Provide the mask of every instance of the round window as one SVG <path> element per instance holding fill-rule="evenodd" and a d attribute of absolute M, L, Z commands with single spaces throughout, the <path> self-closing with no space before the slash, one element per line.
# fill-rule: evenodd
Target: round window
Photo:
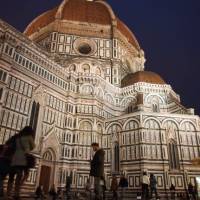
<path fill-rule="evenodd" d="M 86 43 L 82 43 L 84 44 L 80 44 L 79 48 L 78 46 L 78 50 L 81 54 L 85 54 L 86 55 L 91 53 L 92 49 L 90 45 Z"/>

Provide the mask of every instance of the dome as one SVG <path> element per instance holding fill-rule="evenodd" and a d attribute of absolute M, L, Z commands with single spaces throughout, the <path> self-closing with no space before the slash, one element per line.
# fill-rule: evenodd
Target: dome
<path fill-rule="evenodd" d="M 111 8 L 105 1 L 101 0 L 96 0 L 91 1 L 83 0 L 64 0 L 59 6 L 42 14 L 35 19 L 29 24 L 24 32 L 25 35 L 29 36 L 29 37 L 43 28 L 54 22 L 64 21 L 77 22 L 84 22 L 90 24 L 108 25 L 112 27 L 116 27 L 121 33 L 121 34 L 125 36 L 129 43 L 131 43 L 136 49 L 140 49 L 140 47 L 135 37 L 128 27 L 121 21 L 116 17 Z"/>
<path fill-rule="evenodd" d="M 137 72 L 132 74 L 128 74 L 128 75 L 124 77 L 121 83 L 122 87 L 126 87 L 134 84 L 140 82 L 144 82 L 152 84 L 166 84 L 164 80 L 160 77 L 161 76 L 153 72 L 149 71 L 139 71 Z"/>

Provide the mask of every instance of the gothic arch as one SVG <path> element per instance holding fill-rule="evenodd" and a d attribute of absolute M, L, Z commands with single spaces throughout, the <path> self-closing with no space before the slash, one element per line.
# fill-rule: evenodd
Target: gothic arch
<path fill-rule="evenodd" d="M 102 88 L 101 87 L 97 87 L 95 90 L 96 97 L 97 95 L 99 98 L 104 99 L 104 92 Z"/>
<path fill-rule="evenodd" d="M 114 104 L 114 99 L 112 95 L 113 94 L 107 93 L 105 94 L 105 98 L 109 103 Z"/>
<path fill-rule="evenodd" d="M 167 122 L 171 122 L 175 124 L 177 128 L 178 131 L 179 125 L 179 124 L 176 120 L 172 119 L 164 119 L 162 122 L 162 126 L 164 129 L 164 127 Z"/>
<path fill-rule="evenodd" d="M 88 95 L 92 95 L 94 92 L 94 87 L 90 84 L 83 84 L 80 89 L 80 93 L 83 94 Z"/>
<path fill-rule="evenodd" d="M 83 130 L 86 131 L 84 130 L 88 131 L 92 131 L 92 126 L 93 128 L 92 123 L 92 122 L 88 120 L 82 120 L 79 124 L 78 128 L 79 126 L 79 130 Z"/>
<path fill-rule="evenodd" d="M 178 137 L 179 127 L 178 123 L 175 120 L 171 119 L 167 119 L 163 121 L 162 125 L 163 129 L 166 129 L 166 140 L 169 142 L 172 138 L 175 142 L 176 140 L 176 143 L 179 143 Z"/>
<path fill-rule="evenodd" d="M 51 148 L 49 148 L 45 150 L 43 154 L 42 158 L 47 161 L 55 161 L 56 160 L 56 156 L 55 151 Z"/>
<path fill-rule="evenodd" d="M 158 125 L 160 129 L 162 127 L 160 121 L 158 119 L 151 117 L 146 118 L 143 122 L 143 126 L 145 127 L 146 123 L 150 120 L 155 121 Z"/>
<path fill-rule="evenodd" d="M 124 97 L 124 98 L 121 102 L 120 106 L 125 107 L 126 107 L 131 103 L 136 103 L 137 101 L 138 100 L 134 97 L 130 96 L 126 97 Z"/>
<path fill-rule="evenodd" d="M 173 169 L 178 170 L 180 168 L 179 155 L 178 151 L 177 142 L 175 140 L 171 139 L 168 141 L 168 145 L 169 161 L 169 165 L 171 170 L 175 170 Z"/>
<path fill-rule="evenodd" d="M 188 131 L 197 131 L 196 125 L 194 124 L 195 123 L 189 120 L 183 120 L 180 124 L 180 129 L 183 130 L 187 130 L 187 126 L 186 125 L 186 129 L 183 129 L 182 127 L 187 124 L 189 124 L 192 128 L 193 126 L 193 130 L 189 129 Z"/>
<path fill-rule="evenodd" d="M 152 103 L 152 100 L 154 100 L 158 102 L 158 103 L 165 104 L 165 100 L 163 99 L 164 98 L 157 94 L 150 94 L 145 97 L 145 102 L 150 103 Z"/>
<path fill-rule="evenodd" d="M 123 126 L 123 130 L 129 130 L 131 129 L 127 129 L 127 127 L 130 122 L 135 122 L 133 123 L 137 124 L 137 128 L 139 128 L 139 126 L 140 122 L 136 119 L 130 119 L 126 121 Z"/>
<path fill-rule="evenodd" d="M 106 133 L 109 133 L 109 129 L 112 127 L 116 125 L 116 126 L 120 128 L 116 129 L 122 131 L 122 125 L 118 122 L 112 122 L 111 125 L 110 123 L 106 129 Z"/>
<path fill-rule="evenodd" d="M 88 146 L 89 148 L 91 144 L 94 140 L 94 138 L 92 132 L 93 128 L 93 124 L 88 120 L 82 120 L 79 125 L 79 141 L 83 144 Z M 86 156 L 86 153 L 83 154 Z"/>
<path fill-rule="evenodd" d="M 49 148 L 44 149 L 42 156 L 42 158 L 39 166 L 39 170 L 38 183 L 39 185 L 43 185 L 43 188 L 45 192 L 48 192 L 51 185 L 49 183 L 54 184 L 56 180 L 54 175 L 56 170 L 55 160 L 56 161 L 58 157 L 56 157 L 56 149 L 51 147 Z"/>

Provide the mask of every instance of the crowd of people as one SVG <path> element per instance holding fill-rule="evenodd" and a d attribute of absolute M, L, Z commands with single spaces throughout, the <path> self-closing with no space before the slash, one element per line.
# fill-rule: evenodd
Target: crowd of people
<path fill-rule="evenodd" d="M 21 187 L 25 181 L 28 177 L 30 168 L 34 167 L 35 163 L 35 158 L 30 152 L 34 149 L 35 145 L 34 142 L 34 138 L 35 134 L 33 130 L 30 126 L 27 126 L 17 134 L 11 137 L 4 145 L 0 145 L 0 199 L 12 199 L 16 200 L 20 199 L 20 191 Z M 91 161 L 90 172 L 90 177 L 93 177 L 94 183 L 93 188 L 91 184 L 91 179 L 88 179 L 85 188 L 85 198 L 91 200 L 91 199 L 100 200 L 105 200 L 106 198 L 105 193 L 107 189 L 104 174 L 104 150 L 100 148 L 98 143 L 92 143 L 91 148 L 92 146 L 94 153 L 93 157 Z M 148 176 L 147 172 L 143 172 L 143 175 L 141 179 L 142 191 L 141 195 L 138 192 L 138 196 L 145 200 L 154 197 L 158 200 L 159 196 L 157 190 L 157 180 L 154 174 L 152 173 Z M 124 174 L 120 175 L 119 183 L 116 175 L 113 175 L 111 180 L 110 191 L 112 191 L 112 199 L 114 200 L 123 199 L 125 192 L 128 187 L 128 181 Z M 52 185 L 47 195 L 43 190 L 43 186 L 39 185 L 35 192 L 35 199 L 44 199 L 48 196 L 53 200 L 59 199 L 63 199 L 63 193 L 60 189 L 56 189 L 55 185 Z M 190 182 L 188 185 L 188 198 L 196 200 L 197 196 L 197 192 L 194 186 Z M 70 193 L 72 181 L 72 177 L 70 176 L 66 178 L 65 199 L 70 199 Z M 175 199 L 176 191 L 175 187 L 172 183 L 170 189 L 171 195 L 171 199 Z M 8 180 L 6 193 L 4 190 L 4 180 L 8 175 Z"/>

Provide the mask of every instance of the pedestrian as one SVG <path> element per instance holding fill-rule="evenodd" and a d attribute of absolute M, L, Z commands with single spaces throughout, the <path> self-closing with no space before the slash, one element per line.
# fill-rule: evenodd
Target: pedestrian
<path fill-rule="evenodd" d="M 153 176 L 155 175 L 151 173 L 150 176 L 150 198 L 154 197 L 153 196 L 153 191 L 155 194 L 156 200 L 158 198 L 157 189 L 157 181 L 155 176 Z"/>
<path fill-rule="evenodd" d="M 40 185 L 36 188 L 35 195 L 35 199 L 38 200 L 43 200 L 45 197 L 43 189 L 43 187 L 44 186 Z"/>
<path fill-rule="evenodd" d="M 171 184 L 170 188 L 171 198 L 173 200 L 175 199 L 175 189 L 176 191 L 174 184 Z"/>
<path fill-rule="evenodd" d="M 125 189 L 128 187 L 128 181 L 123 173 L 120 178 L 119 185 L 119 186 L 121 189 L 121 200 L 124 198 Z"/>
<path fill-rule="evenodd" d="M 106 182 L 104 176 L 102 178 L 101 176 L 100 185 L 103 197 L 103 200 L 105 200 L 106 186 Z"/>
<path fill-rule="evenodd" d="M 66 187 L 65 185 L 66 193 L 66 199 L 69 199 L 70 197 L 70 193 L 72 181 L 72 177 L 71 176 L 67 176 L 66 179 Z"/>
<path fill-rule="evenodd" d="M 4 145 L 0 145 L 0 198 L 4 198 L 4 194 L 3 185 L 5 177 L 7 176 L 10 171 L 11 165 L 11 161 L 14 153 L 16 149 L 16 139 L 17 135 L 15 135 L 8 139 Z"/>
<path fill-rule="evenodd" d="M 149 177 L 148 177 L 146 172 L 143 172 L 142 181 L 142 199 L 148 199 L 149 195 L 149 186 L 150 182 Z"/>
<path fill-rule="evenodd" d="M 51 200 L 56 200 L 57 196 L 57 194 L 56 189 L 54 184 L 53 184 L 50 189 L 49 191 L 49 195 Z"/>
<path fill-rule="evenodd" d="M 102 200 L 102 194 L 100 184 L 101 177 L 104 175 L 104 150 L 100 148 L 98 143 L 92 143 L 91 147 L 92 145 L 93 150 L 95 153 L 91 162 L 90 176 L 94 177 L 94 184 L 95 200 Z"/>
<path fill-rule="evenodd" d="M 35 134 L 33 130 L 30 126 L 27 126 L 21 130 L 17 135 L 16 140 L 16 149 L 12 158 L 11 163 L 11 170 L 10 168 L 8 183 L 7 188 L 7 192 L 8 198 L 10 198 L 13 186 L 14 180 L 15 177 L 14 197 L 15 200 L 19 199 L 20 189 L 25 179 L 28 175 L 28 167 L 27 169 L 28 163 L 27 156 L 30 151 L 34 149 L 35 146 L 34 141 L 34 134 Z"/>
<path fill-rule="evenodd" d="M 194 199 L 196 199 L 194 186 L 191 184 L 191 181 L 188 185 L 188 191 L 190 199 L 196 200 Z"/>
<path fill-rule="evenodd" d="M 112 199 L 114 200 L 118 200 L 118 196 L 117 192 L 118 188 L 118 184 L 117 177 L 114 175 L 113 175 L 111 183 L 111 191 L 113 192 L 113 196 Z"/>

